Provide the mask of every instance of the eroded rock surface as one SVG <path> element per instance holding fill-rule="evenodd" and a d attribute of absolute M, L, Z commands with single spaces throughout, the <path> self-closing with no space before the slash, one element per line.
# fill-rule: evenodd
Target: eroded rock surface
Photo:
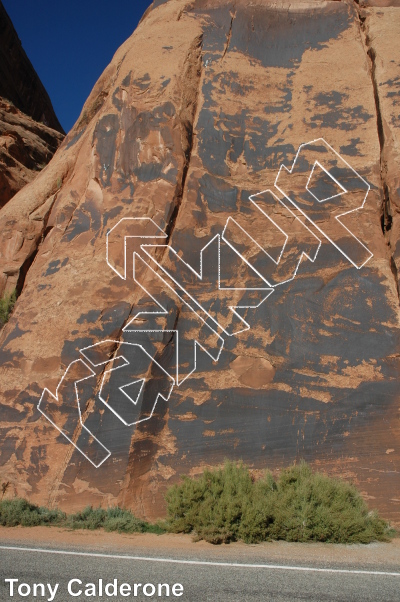
<path fill-rule="evenodd" d="M 43 124 L 35 121 L 20 111 L 6 100 L 0 99 L 0 206 L 4 206 L 23 186 L 32 181 L 43 168 L 47 165 L 64 138 L 63 134 L 49 128 Z"/>
<path fill-rule="evenodd" d="M 73 131 L 67 137 L 48 167 L 0 212 L 2 288 L 22 290 L 13 315 L 1 335 L 1 472 L 12 482 L 15 491 L 35 501 L 71 509 L 89 504 L 122 504 L 149 518 L 162 515 L 164 490 L 184 473 L 193 474 L 228 457 L 275 470 L 301 458 L 331 473 L 355 480 L 374 507 L 393 520 L 399 521 L 399 310 L 396 244 L 398 160 L 396 103 L 399 62 L 385 40 L 398 38 L 400 21 L 396 7 L 361 7 L 351 2 L 293 2 L 289 4 L 217 0 L 155 2 L 131 38 L 120 48 L 92 92 Z"/>
<path fill-rule="evenodd" d="M 55 114 L 48 95 L 21 45 L 20 41 L 9 17 L 0 0 L 0 208 L 26 184 L 32 181 L 39 171 L 48 163 L 63 140 L 64 132 Z"/>

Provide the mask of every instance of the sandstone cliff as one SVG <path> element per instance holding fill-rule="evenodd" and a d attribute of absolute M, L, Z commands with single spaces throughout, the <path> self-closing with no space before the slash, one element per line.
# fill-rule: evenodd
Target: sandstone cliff
<path fill-rule="evenodd" d="M 1 289 L 21 291 L 14 313 L 1 335 L 1 473 L 13 483 L 14 491 L 35 501 L 71 509 L 90 504 L 122 504 L 149 518 L 163 514 L 163 491 L 183 473 L 195 473 L 204 466 L 241 458 L 255 467 L 279 468 L 302 457 L 329 472 L 353 479 L 383 515 L 399 522 L 400 456 L 399 389 L 400 326 L 398 288 L 399 248 L 399 103 L 400 35 L 399 8 L 388 2 L 363 7 L 350 1 L 278 2 L 231 0 L 155 1 L 130 39 L 120 48 L 94 88 L 77 123 L 47 168 L 0 211 Z"/>
<path fill-rule="evenodd" d="M 55 114 L 47 93 L 23 49 L 12 23 L 0 0 L 0 208 L 27 183 L 32 181 L 43 166 L 47 164 L 62 141 L 64 132 Z"/>

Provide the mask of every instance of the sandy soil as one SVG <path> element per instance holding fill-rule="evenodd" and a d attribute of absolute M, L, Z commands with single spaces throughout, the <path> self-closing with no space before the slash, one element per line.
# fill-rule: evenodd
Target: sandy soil
<path fill-rule="evenodd" d="M 240 559 L 244 562 L 260 561 L 281 563 L 294 562 L 303 564 L 308 563 L 320 563 L 334 565 L 358 564 L 364 567 L 382 565 L 400 568 L 400 538 L 395 538 L 391 543 L 374 543 L 367 545 L 304 544 L 281 542 L 270 542 L 254 545 L 247 545 L 241 542 L 216 546 L 203 541 L 193 542 L 191 536 L 185 535 L 166 534 L 159 536 L 152 534 L 125 534 L 107 533 L 101 530 L 92 532 L 81 530 L 73 531 L 61 528 L 39 527 L 30 528 L 18 527 L 12 528 L 0 527 L 0 545 L 14 545 L 42 547 L 50 547 L 61 549 L 79 548 L 85 551 L 183 558 L 188 557 L 207 558 L 218 560 Z"/>

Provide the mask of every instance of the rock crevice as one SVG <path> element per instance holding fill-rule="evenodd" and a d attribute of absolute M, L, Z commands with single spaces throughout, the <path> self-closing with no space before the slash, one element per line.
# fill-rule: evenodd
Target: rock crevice
<path fill-rule="evenodd" d="M 234 11 L 232 15 L 231 14 L 231 19 L 228 33 L 226 43 L 222 57 L 222 59 L 224 59 L 229 49 L 232 36 L 232 32 L 233 24 L 236 14 L 234 6 Z"/>
<path fill-rule="evenodd" d="M 203 36 L 199 35 L 193 42 L 188 52 L 184 67 L 184 72 L 181 84 L 182 86 L 182 93 L 181 106 L 179 114 L 181 129 L 182 150 L 184 155 L 184 161 L 180 176 L 177 181 L 175 194 L 170 217 L 167 222 L 165 231 L 167 235 L 166 244 L 168 245 L 171 239 L 181 205 L 183 197 L 192 154 L 194 138 L 194 125 L 201 85 L 202 69 L 202 58 Z"/>
<path fill-rule="evenodd" d="M 380 149 L 380 168 L 381 190 L 381 228 L 390 252 L 389 262 L 391 271 L 393 275 L 398 296 L 400 294 L 398 273 L 398 269 L 394 259 L 391 238 L 391 231 L 393 223 L 393 210 L 391 202 L 388 181 L 388 168 L 386 156 L 386 142 L 383 113 L 381 105 L 381 101 L 378 78 L 376 73 L 377 63 L 377 53 L 373 43 L 373 39 L 370 34 L 368 24 L 369 17 L 368 13 L 365 9 L 361 8 L 359 2 L 355 0 L 356 8 L 358 14 L 360 26 L 360 32 L 366 51 L 369 63 L 370 73 L 376 113 L 376 119 L 377 131 Z"/>

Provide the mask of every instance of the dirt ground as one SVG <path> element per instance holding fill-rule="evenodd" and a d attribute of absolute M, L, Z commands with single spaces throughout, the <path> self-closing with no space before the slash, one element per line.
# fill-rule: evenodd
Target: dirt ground
<path fill-rule="evenodd" d="M 368 545 L 356 544 L 351 545 L 310 543 L 304 544 L 281 542 L 268 542 L 252 545 L 248 545 L 240 542 L 216 546 L 203 541 L 193 542 L 191 536 L 170 534 L 157 535 L 151 534 L 129 534 L 108 533 L 101 530 L 95 531 L 78 530 L 74 531 L 55 527 L 35 527 L 31 528 L 17 527 L 12 528 L 0 527 L 0 546 L 14 545 L 57 548 L 65 550 L 78 548 L 83 551 L 178 558 L 193 557 L 227 560 L 240 558 L 244 562 L 260 561 L 268 563 L 277 563 L 296 562 L 300 564 L 321 563 L 332 565 L 358 564 L 366 569 L 370 566 L 385 565 L 400 566 L 400 537 L 395 538 L 389 543 L 372 543 Z"/>

